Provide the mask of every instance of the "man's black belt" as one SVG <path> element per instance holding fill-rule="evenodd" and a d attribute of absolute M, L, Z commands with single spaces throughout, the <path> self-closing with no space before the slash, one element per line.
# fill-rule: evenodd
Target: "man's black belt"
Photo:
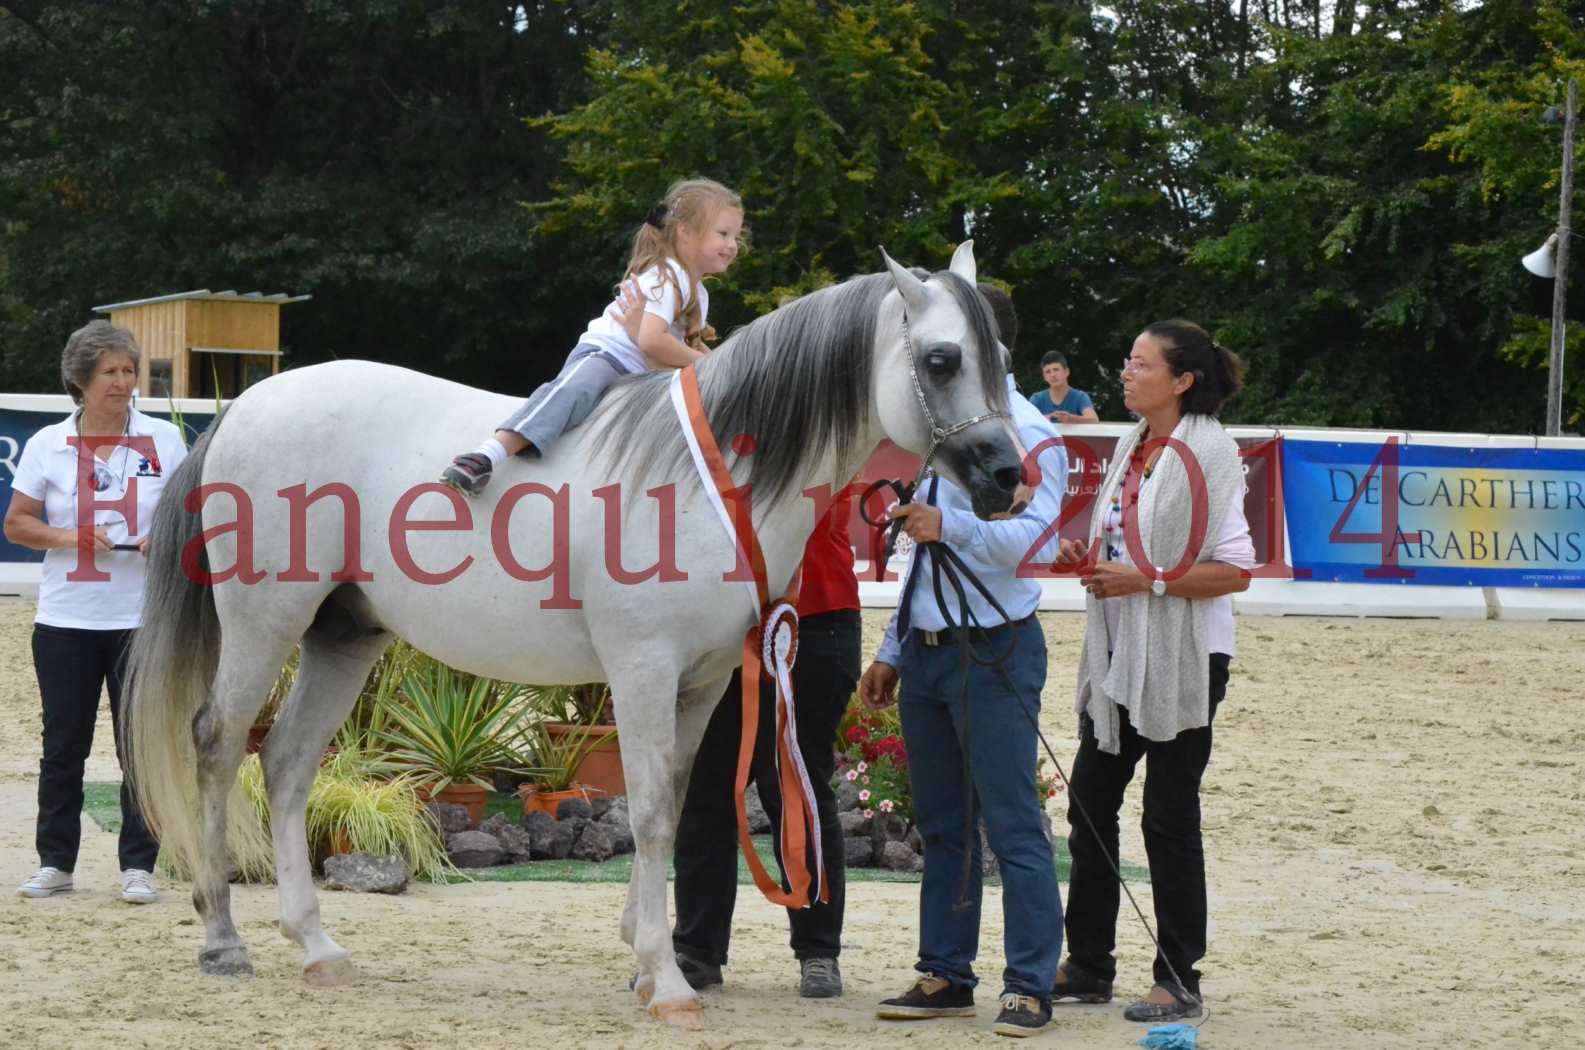
<path fill-rule="evenodd" d="M 910 632 L 917 636 L 923 645 L 937 647 L 956 644 L 964 633 L 967 633 L 971 641 L 987 640 L 1000 637 L 1002 633 L 1034 621 L 1037 617 L 1033 614 L 1012 622 L 983 628 L 977 627 L 957 627 L 931 631 L 914 628 Z"/>

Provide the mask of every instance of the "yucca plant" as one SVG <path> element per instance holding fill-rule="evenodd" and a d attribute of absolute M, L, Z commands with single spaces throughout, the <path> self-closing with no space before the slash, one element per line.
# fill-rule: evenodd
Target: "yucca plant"
<path fill-rule="evenodd" d="M 614 725 L 612 706 L 612 695 L 608 684 L 598 682 L 567 686 L 531 686 L 526 688 L 526 695 L 533 708 L 545 717 L 578 725 Z"/>
<path fill-rule="evenodd" d="M 386 724 L 370 736 L 385 753 L 375 766 L 384 772 L 409 776 L 438 793 L 453 782 L 466 781 L 491 789 L 490 773 L 500 770 L 532 777 L 536 772 L 526 760 L 521 747 L 529 709 L 521 686 L 459 673 L 442 664 L 432 663 L 407 672 L 400 691 L 384 709 Z"/>
<path fill-rule="evenodd" d="M 338 751 L 377 751 L 380 747 L 380 735 L 389 725 L 389 710 L 396 698 L 402 682 L 409 672 L 436 662 L 399 638 L 389 646 L 373 667 L 349 718 L 338 731 L 334 743 Z"/>
<path fill-rule="evenodd" d="M 558 791 L 570 788 L 579 769 L 588 755 L 606 741 L 616 736 L 614 727 L 602 734 L 593 732 L 553 736 L 542 720 L 528 724 L 521 734 L 527 750 L 532 751 L 535 768 L 524 772 L 541 791 Z"/>

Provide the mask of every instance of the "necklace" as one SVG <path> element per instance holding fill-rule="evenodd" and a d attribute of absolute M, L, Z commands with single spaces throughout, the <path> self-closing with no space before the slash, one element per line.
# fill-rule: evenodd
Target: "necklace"
<path fill-rule="evenodd" d="M 1140 475 L 1140 486 L 1151 477 L 1159 450 L 1146 462 L 1137 447 L 1131 455 L 1129 469 L 1123 480 L 1113 491 L 1110 502 L 1110 510 L 1106 517 L 1103 530 L 1107 538 L 1108 560 L 1122 561 L 1123 508 L 1122 503 L 1123 493 L 1127 486 L 1127 474 L 1137 470 Z M 1137 488 L 1130 501 L 1130 507 L 1139 503 L 1139 492 Z"/>

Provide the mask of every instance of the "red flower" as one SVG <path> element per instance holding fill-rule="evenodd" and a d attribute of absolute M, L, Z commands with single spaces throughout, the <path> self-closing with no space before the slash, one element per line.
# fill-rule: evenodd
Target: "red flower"
<path fill-rule="evenodd" d="M 870 733 L 868 728 L 861 724 L 855 724 L 849 728 L 846 735 L 849 743 L 860 743 L 866 741 L 870 738 Z"/>
<path fill-rule="evenodd" d="M 903 767 L 907 766 L 907 756 L 906 747 L 902 739 L 897 734 L 891 734 L 875 742 L 873 746 L 877 757 L 886 757 L 891 759 L 896 766 Z"/>

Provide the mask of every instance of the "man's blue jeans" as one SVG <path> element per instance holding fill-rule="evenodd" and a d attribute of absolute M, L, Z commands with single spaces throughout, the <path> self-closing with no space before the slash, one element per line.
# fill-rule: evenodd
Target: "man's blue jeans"
<path fill-rule="evenodd" d="M 979 837 L 974 833 L 965 909 L 955 909 L 962 880 L 965 807 L 975 807 L 1002 870 L 1005 935 L 1004 990 L 1048 1000 L 1062 948 L 1063 916 L 1051 845 L 1044 834 L 1041 803 L 1036 786 L 1036 737 L 1034 727 L 1046 674 L 1046 647 L 1038 622 L 1030 618 L 974 635 L 974 651 L 983 659 L 1012 647 L 1004 678 L 995 668 L 970 663 L 965 711 L 958 643 L 927 646 L 919 630 L 910 631 L 902 646 L 900 706 L 913 790 L 915 817 L 924 845 L 924 870 L 920 904 L 920 948 L 917 969 L 972 988 L 978 982 L 971 966 L 977 953 L 982 883 Z M 965 740 L 971 757 L 972 795 L 965 796 L 962 772 Z"/>

